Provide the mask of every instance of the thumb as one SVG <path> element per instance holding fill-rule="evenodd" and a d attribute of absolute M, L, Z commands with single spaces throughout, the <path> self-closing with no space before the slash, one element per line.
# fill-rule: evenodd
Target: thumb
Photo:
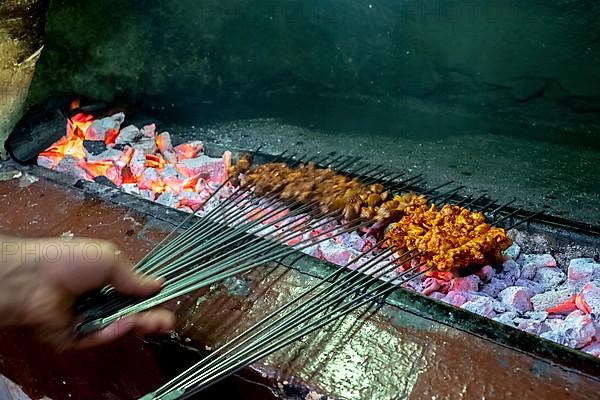
<path fill-rule="evenodd" d="M 142 336 L 153 333 L 166 333 L 174 328 L 175 322 L 175 316 L 171 312 L 161 309 L 156 309 L 125 317 L 117 321 L 100 331 L 91 334 L 72 343 L 69 347 L 73 349 L 82 349 L 105 344 L 116 340 L 130 333 Z"/>

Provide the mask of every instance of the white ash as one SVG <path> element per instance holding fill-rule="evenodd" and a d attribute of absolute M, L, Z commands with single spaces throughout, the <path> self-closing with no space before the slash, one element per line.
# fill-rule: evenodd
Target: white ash
<path fill-rule="evenodd" d="M 531 311 L 533 307 L 530 300 L 534 293 L 529 289 L 525 287 L 514 286 L 510 286 L 503 290 L 498 295 L 500 299 L 504 304 L 513 308 L 520 312 Z"/>
<path fill-rule="evenodd" d="M 591 258 L 577 258 L 570 261 L 568 268 L 568 278 L 569 282 L 586 282 L 591 280 L 600 276 L 600 264 L 595 262 L 595 260 Z"/>
<path fill-rule="evenodd" d="M 123 151 L 112 148 L 109 148 L 102 152 L 96 155 L 88 154 L 87 157 L 87 161 L 90 162 L 113 161 L 114 162 L 121 161 L 125 157 L 125 153 Z"/>
<path fill-rule="evenodd" d="M 479 290 L 480 278 L 476 275 L 470 275 L 465 277 L 453 278 L 450 283 L 450 289 L 455 291 L 468 292 L 476 292 Z"/>
<path fill-rule="evenodd" d="M 502 265 L 502 269 L 498 275 L 498 277 L 508 285 L 508 286 L 513 285 L 520 276 L 520 267 L 514 260 L 508 259 Z"/>
<path fill-rule="evenodd" d="M 515 286 L 519 286 L 528 288 L 529 289 L 535 294 L 539 294 L 544 292 L 544 287 L 540 284 L 536 282 L 532 281 L 528 279 L 519 278 L 515 283 Z"/>
<path fill-rule="evenodd" d="M 458 292 L 454 291 L 449 291 L 446 296 L 441 299 L 441 300 L 445 302 L 453 305 L 457 307 L 460 307 L 469 300 L 466 298 L 470 295 L 467 293 Z"/>
<path fill-rule="evenodd" d="M 125 117 L 124 113 L 121 112 L 108 117 L 96 120 L 88 127 L 85 133 L 88 140 L 105 140 L 106 136 L 109 131 L 118 131 L 121 125 L 124 121 Z"/>
<path fill-rule="evenodd" d="M 523 254 L 518 257 L 517 261 L 521 266 L 532 265 L 537 268 L 544 267 L 556 267 L 557 263 L 553 256 L 549 254 Z"/>
<path fill-rule="evenodd" d="M 551 330 L 540 334 L 541 337 L 545 338 L 570 347 L 577 348 L 581 348 L 592 342 L 596 334 L 596 330 L 589 315 L 587 315 L 578 310 L 576 310 L 568 315 L 561 324 L 555 324 L 551 325 Z"/>
<path fill-rule="evenodd" d="M 576 293 L 576 289 L 570 287 L 562 286 L 562 287 L 553 289 L 533 296 L 530 299 L 534 310 L 539 311 L 546 311 L 547 309 L 555 307 L 562 303 L 563 303 L 572 298 Z"/>
<path fill-rule="evenodd" d="M 468 301 L 462 304 L 461 308 L 475 313 L 487 317 L 493 317 L 497 315 L 494 309 L 493 299 L 487 297 L 479 296 L 477 298 Z"/>
<path fill-rule="evenodd" d="M 80 166 L 78 159 L 75 158 L 67 154 L 55 167 L 56 171 L 66 173 L 76 177 L 77 178 L 87 180 L 92 180 L 91 176 L 87 172 L 87 171 Z"/>
<path fill-rule="evenodd" d="M 536 274 L 534 278 L 534 282 L 541 284 L 544 289 L 551 289 L 556 287 L 565 281 L 567 277 L 566 274 L 559 269 L 554 267 L 542 267 L 537 269 Z"/>
<path fill-rule="evenodd" d="M 177 205 L 178 200 L 176 196 L 173 192 L 169 191 L 164 191 L 161 195 L 160 194 L 156 200 L 157 203 L 162 204 L 169 207 L 175 208 Z"/>
<path fill-rule="evenodd" d="M 595 285 L 593 282 L 591 282 L 584 285 L 580 293 L 580 298 L 576 300 L 582 303 L 581 307 L 589 313 L 597 315 L 600 315 L 600 286 Z"/>
<path fill-rule="evenodd" d="M 150 138 L 154 138 L 156 133 L 156 126 L 153 122 L 152 124 L 145 125 L 140 131 L 146 137 Z"/>
<path fill-rule="evenodd" d="M 503 313 L 498 315 L 499 316 L 492 318 L 495 320 L 504 324 L 512 326 L 515 326 L 514 321 L 518 316 L 518 313 L 514 311 L 508 311 Z"/>
<path fill-rule="evenodd" d="M 517 328 L 529 333 L 540 336 L 544 333 L 552 331 L 551 327 L 547 323 L 543 321 L 522 319 L 517 318 L 515 321 Z"/>
<path fill-rule="evenodd" d="M 519 255 L 521 250 L 519 245 L 515 243 L 513 243 L 510 247 L 503 251 L 503 255 L 508 258 L 515 260 L 516 260 Z"/>
<path fill-rule="evenodd" d="M 596 357 L 600 357 L 600 342 L 597 341 L 581 348 L 581 351 L 585 352 Z"/>
<path fill-rule="evenodd" d="M 544 311 L 529 311 L 525 312 L 524 316 L 530 319 L 538 321 L 544 321 L 546 320 L 548 316 L 548 312 Z"/>
<path fill-rule="evenodd" d="M 132 125 L 128 125 L 120 130 L 118 136 L 115 141 L 115 144 L 126 144 L 133 143 L 142 138 L 143 134 L 136 126 Z"/>
<path fill-rule="evenodd" d="M 496 297 L 501 291 L 508 287 L 507 283 L 499 277 L 492 277 L 490 282 L 486 284 L 483 284 L 480 291 L 492 297 Z"/>

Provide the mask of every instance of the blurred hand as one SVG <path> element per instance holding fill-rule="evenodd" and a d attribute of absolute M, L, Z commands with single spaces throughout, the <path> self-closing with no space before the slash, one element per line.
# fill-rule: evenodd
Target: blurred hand
<path fill-rule="evenodd" d="M 78 320 L 72 309 L 75 301 L 79 295 L 111 283 L 120 293 L 133 296 L 149 296 L 159 291 L 163 281 L 136 275 L 129 264 L 120 261 L 117 248 L 110 242 L 86 239 L 24 239 L 2 238 L 2 256 L 0 270 L 0 326 L 27 326 L 34 330 L 42 340 L 49 342 L 59 349 L 87 347 L 107 343 L 129 333 L 141 335 L 152 333 L 166 333 L 173 328 L 175 321 L 173 314 L 165 310 L 156 309 L 123 318 L 103 330 L 80 339 L 74 337 L 74 327 Z"/>

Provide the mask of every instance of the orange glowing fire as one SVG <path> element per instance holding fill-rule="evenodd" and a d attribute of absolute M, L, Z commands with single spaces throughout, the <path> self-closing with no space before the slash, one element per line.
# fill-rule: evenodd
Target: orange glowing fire
<path fill-rule="evenodd" d="M 45 151 L 39 154 L 38 164 L 50 168 L 69 172 L 74 169 L 79 169 L 75 173 L 84 180 L 104 176 L 118 186 L 126 184 L 135 184 L 139 190 L 151 191 L 155 200 L 161 193 L 170 192 L 179 195 L 188 193 L 180 199 L 179 205 L 190 208 L 197 207 L 202 197 L 212 190 L 210 182 L 221 183 L 226 179 L 226 159 L 213 159 L 203 156 L 203 143 L 195 141 L 173 147 L 168 133 L 164 132 L 157 135 L 153 123 L 141 129 L 132 126 L 128 127 L 128 134 L 137 130 L 139 142 L 129 143 L 129 139 L 123 139 L 117 147 L 116 142 L 120 134 L 124 115 L 118 114 L 96 121 L 93 115 L 80 112 L 68 119 L 66 126 L 66 134 Z M 208 173 L 187 168 L 179 174 L 179 163 L 201 156 L 211 165 L 218 165 L 217 170 L 223 170 L 222 174 Z M 100 147 L 99 154 L 88 153 L 88 140 L 93 147 L 98 149 L 98 143 L 104 142 L 105 150 Z M 77 99 L 71 103 L 71 110 L 77 109 L 80 105 Z M 71 157 L 68 163 L 60 165 L 67 156 Z M 152 147 L 150 137 L 154 139 L 156 147 Z M 145 141 L 143 145 L 140 136 Z M 172 166 L 167 171 L 166 166 Z"/>

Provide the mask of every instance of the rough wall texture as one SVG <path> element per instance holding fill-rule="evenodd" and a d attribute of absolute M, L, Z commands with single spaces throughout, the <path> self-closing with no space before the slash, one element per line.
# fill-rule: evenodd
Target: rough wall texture
<path fill-rule="evenodd" d="M 10 131 L 20 116 L 35 69 L 36 62 L 40 55 L 42 47 L 43 21 L 48 4 L 48 0 L 3 0 L 0 4 L 0 158 L 4 152 L 3 144 Z"/>
<path fill-rule="evenodd" d="M 248 99 L 277 94 L 327 95 L 343 97 L 374 97 L 382 101 L 442 108 L 468 113 L 495 114 L 507 118 L 560 124 L 566 122 L 600 123 L 600 82 L 597 78 L 600 65 L 600 4 L 592 0 L 573 0 L 520 2 L 515 0 L 415 0 L 403 1 L 391 0 L 357 1 L 275 0 L 271 2 L 173 0 L 79 2 L 75 0 L 53 0 L 48 18 L 46 50 L 34 83 L 32 101 L 39 101 L 54 92 L 76 93 L 109 99 L 119 96 L 136 99 L 146 95 L 187 96 L 186 100 Z"/>

